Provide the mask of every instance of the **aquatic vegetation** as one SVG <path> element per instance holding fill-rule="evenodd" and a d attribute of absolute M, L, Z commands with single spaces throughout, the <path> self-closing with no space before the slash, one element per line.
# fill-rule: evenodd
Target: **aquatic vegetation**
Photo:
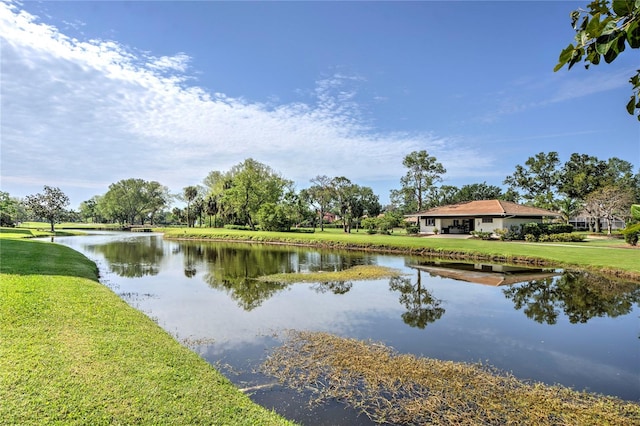
<path fill-rule="evenodd" d="M 323 332 L 289 331 L 282 346 L 276 348 L 262 366 L 264 373 L 277 377 L 283 384 L 301 390 L 313 390 L 311 403 L 322 403 L 334 398 L 360 410 L 376 422 L 408 425 L 429 424 L 526 424 L 546 425 L 567 424 L 605 424 L 630 425 L 640 423 L 640 405 L 605 396 L 576 391 L 566 387 L 526 382 L 482 364 L 472 364 L 432 359 L 399 353 L 383 344 L 344 338 Z"/>
<path fill-rule="evenodd" d="M 397 270 L 391 268 L 375 265 L 358 265 L 347 269 L 334 271 L 324 271 L 291 273 L 282 273 L 263 276 L 257 279 L 261 281 L 286 283 L 301 282 L 344 282 L 349 281 L 391 278 L 399 276 L 401 273 Z"/>

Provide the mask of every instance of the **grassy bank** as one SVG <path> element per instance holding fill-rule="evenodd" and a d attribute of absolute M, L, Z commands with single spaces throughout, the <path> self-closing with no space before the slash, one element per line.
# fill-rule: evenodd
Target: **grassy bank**
<path fill-rule="evenodd" d="M 191 351 L 183 347 L 144 314 L 130 307 L 110 290 L 98 282 L 96 265 L 70 248 L 44 242 L 2 238 L 0 242 L 0 380 L 0 423 L 25 425 L 60 424 L 234 424 L 291 424 L 275 414 L 254 404 L 217 371 Z"/>
<path fill-rule="evenodd" d="M 0 238 L 11 238 L 15 239 L 28 238 L 40 237 L 55 236 L 63 236 L 82 235 L 84 232 L 74 231 L 62 231 L 56 230 L 55 234 L 45 230 L 33 228 L 16 228 L 0 227 Z"/>
<path fill-rule="evenodd" d="M 370 235 L 363 231 L 346 234 L 339 230 L 332 229 L 313 233 L 286 233 L 202 228 L 169 228 L 161 230 L 168 239 L 201 239 L 283 243 L 346 249 L 372 250 L 413 255 L 428 255 L 490 261 L 531 264 L 558 267 L 575 267 L 598 271 L 640 282 L 640 249 L 629 246 L 620 240 L 605 240 L 587 241 L 580 243 L 535 243 L 446 238 L 418 237 L 398 234 L 386 235 Z"/>

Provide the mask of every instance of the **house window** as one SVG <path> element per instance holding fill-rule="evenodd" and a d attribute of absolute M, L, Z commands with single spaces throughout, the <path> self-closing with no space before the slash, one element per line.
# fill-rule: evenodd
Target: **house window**
<path fill-rule="evenodd" d="M 453 222 L 453 226 L 455 227 L 459 227 L 460 225 L 460 221 L 458 219 L 454 219 Z"/>
<path fill-rule="evenodd" d="M 489 217 L 486 217 L 482 218 L 482 223 L 493 223 L 493 218 Z"/>
<path fill-rule="evenodd" d="M 425 226 L 435 226 L 435 218 L 426 218 L 425 221 Z"/>

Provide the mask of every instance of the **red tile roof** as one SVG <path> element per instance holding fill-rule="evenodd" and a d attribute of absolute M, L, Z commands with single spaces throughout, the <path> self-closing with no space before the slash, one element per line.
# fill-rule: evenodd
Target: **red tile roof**
<path fill-rule="evenodd" d="M 506 201 L 498 200 L 480 200 L 460 203 L 451 205 L 437 207 L 411 215 L 410 216 L 472 216 L 560 216 L 559 214 L 548 210 L 522 205 Z"/>

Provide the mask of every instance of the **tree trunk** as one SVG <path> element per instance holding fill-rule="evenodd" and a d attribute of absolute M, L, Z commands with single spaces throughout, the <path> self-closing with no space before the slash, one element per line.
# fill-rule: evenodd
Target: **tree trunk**
<path fill-rule="evenodd" d="M 51 228 L 51 232 L 54 233 L 55 233 L 54 224 L 54 222 L 53 218 L 50 222 Z"/>

